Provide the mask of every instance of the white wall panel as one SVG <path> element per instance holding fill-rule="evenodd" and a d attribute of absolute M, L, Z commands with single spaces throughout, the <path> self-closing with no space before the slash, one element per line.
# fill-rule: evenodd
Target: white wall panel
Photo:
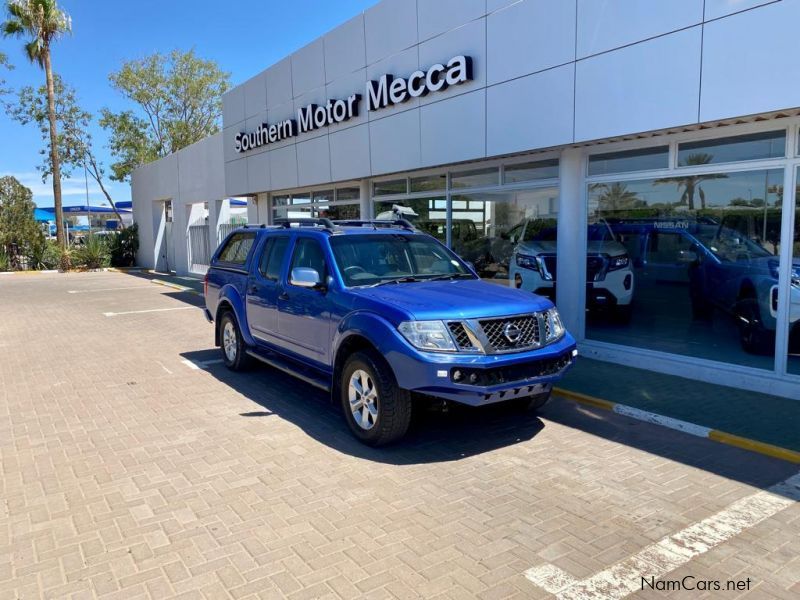
<path fill-rule="evenodd" d="M 780 0 L 705 0 L 705 19 L 708 20 L 719 18 L 733 13 L 763 5 Z"/>
<path fill-rule="evenodd" d="M 460 26 L 484 15 L 486 11 L 486 0 L 417 0 L 418 10 L 418 27 L 420 43 L 442 33 Z"/>
<path fill-rule="evenodd" d="M 578 0 L 577 36 L 577 57 L 581 58 L 619 47 L 701 23 L 703 19 L 703 0 L 669 0 L 665 2 L 649 0 L 616 0 L 612 2 L 593 0 Z"/>
<path fill-rule="evenodd" d="M 249 192 L 253 193 L 265 190 L 269 190 L 271 185 L 270 174 L 270 152 L 264 152 L 247 157 L 248 188 Z"/>
<path fill-rule="evenodd" d="M 329 138 L 332 181 L 339 181 L 367 177 L 371 174 L 370 165 L 370 154 L 369 127 L 366 123 L 349 129 L 332 132 Z"/>
<path fill-rule="evenodd" d="M 224 156 L 226 161 L 235 160 L 242 157 L 241 155 L 235 151 L 235 136 L 244 129 L 244 123 L 230 127 L 226 127 L 223 131 L 223 140 Z"/>
<path fill-rule="evenodd" d="M 327 102 L 327 95 L 325 86 L 320 87 L 309 91 L 296 97 L 294 101 L 294 113 L 292 118 L 296 118 L 298 109 L 305 107 L 310 104 L 315 104 L 319 106 L 324 106 Z M 329 127 L 325 126 L 311 131 L 300 134 L 294 140 L 298 142 L 323 135 L 327 135 Z M 299 128 L 299 119 L 297 123 Z"/>
<path fill-rule="evenodd" d="M 205 202 L 219 199 L 225 197 L 225 184 L 223 146 L 223 132 L 208 137 L 176 153 L 178 161 L 178 185 L 180 202 L 185 203 Z"/>
<path fill-rule="evenodd" d="M 566 63 L 575 59 L 575 0 L 522 0 L 488 16 L 487 31 L 487 80 L 490 85 Z"/>
<path fill-rule="evenodd" d="M 797 25 L 800 20 L 800 2 L 795 0 L 784 1 L 708 23 L 705 27 L 703 55 L 703 79 L 700 117 L 702 121 L 796 107 L 800 106 L 800 63 L 795 52 L 790 51 L 797 34 Z M 732 40 L 746 40 L 746 43 L 731 43 Z"/>
<path fill-rule="evenodd" d="M 417 44 L 417 19 L 416 0 L 384 0 L 365 11 L 367 65 L 371 64 L 381 59 Z"/>
<path fill-rule="evenodd" d="M 319 38 L 296 52 L 291 56 L 293 97 L 297 97 L 311 90 L 324 86 L 325 82 L 325 65 L 323 39 Z"/>
<path fill-rule="evenodd" d="M 328 99 L 336 99 L 345 100 L 351 95 L 355 93 L 362 95 L 362 99 L 359 109 L 359 115 L 352 119 L 336 124 L 329 126 L 328 131 L 332 133 L 346 128 L 355 126 L 366 122 L 368 117 L 366 110 L 365 97 L 366 69 L 364 68 L 337 78 L 326 86 L 326 94 Z"/>
<path fill-rule="evenodd" d="M 297 156 L 295 145 L 290 145 L 270 151 L 270 167 L 271 189 L 286 189 L 298 186 L 297 165 Z"/>
<path fill-rule="evenodd" d="M 576 141 L 599 139 L 628 133 L 641 132 L 697 122 L 699 100 L 701 25 L 693 28 L 586 59 L 577 63 L 576 79 L 575 134 Z"/>
<path fill-rule="evenodd" d="M 446 64 L 449 59 L 458 55 L 464 55 L 473 57 L 473 81 L 449 87 L 442 92 L 431 94 L 420 99 L 421 104 L 425 104 L 438 101 L 446 97 L 466 93 L 485 86 L 486 82 L 486 62 L 484 58 L 486 39 L 486 20 L 482 18 L 447 32 L 419 45 L 419 64 L 421 69 L 425 70 L 432 65 L 438 63 Z"/>
<path fill-rule="evenodd" d="M 364 27 L 364 15 L 360 14 L 339 26 L 324 36 L 324 43 L 326 82 L 332 82 L 338 78 L 351 73 L 366 66 L 365 36 Z"/>
<path fill-rule="evenodd" d="M 328 182 L 331 180 L 331 175 L 329 145 L 327 136 L 298 143 L 296 147 L 297 153 L 298 185 L 302 186 Z"/>
<path fill-rule="evenodd" d="M 291 101 L 293 97 L 292 82 L 291 57 L 286 57 L 265 71 L 267 91 L 267 104 L 268 110 Z"/>
<path fill-rule="evenodd" d="M 570 64 L 491 87 L 487 91 L 487 155 L 491 156 L 571 143 L 573 138 L 574 65 Z"/>
<path fill-rule="evenodd" d="M 230 196 L 243 195 L 248 193 L 248 185 L 247 158 L 241 158 L 225 163 L 225 195 Z"/>
<path fill-rule="evenodd" d="M 243 85 L 244 91 L 245 117 L 248 118 L 265 111 L 267 106 L 266 93 L 266 80 L 265 75 L 261 74 L 249 80 Z"/>
<path fill-rule="evenodd" d="M 486 121 L 486 91 L 482 89 L 473 92 L 423 106 L 420 111 L 421 149 L 422 164 L 437 165 L 485 157 Z"/>
<path fill-rule="evenodd" d="M 370 134 L 370 150 L 372 171 L 374 175 L 417 168 L 421 167 L 420 148 L 420 126 L 419 111 L 407 111 L 382 119 L 369 122 Z"/>
<path fill-rule="evenodd" d="M 228 127 L 236 125 L 245 119 L 245 111 L 244 86 L 236 86 L 223 95 L 223 121 L 224 127 Z"/>

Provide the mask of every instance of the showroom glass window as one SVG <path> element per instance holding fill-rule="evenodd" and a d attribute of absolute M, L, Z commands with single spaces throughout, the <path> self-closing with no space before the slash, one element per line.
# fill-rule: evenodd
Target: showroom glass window
<path fill-rule="evenodd" d="M 741 137 L 677 144 L 677 166 L 666 175 L 643 179 L 639 172 L 643 155 L 605 154 L 603 162 L 614 167 L 614 176 L 588 183 L 587 282 L 586 338 L 773 370 L 776 321 L 769 308 L 770 290 L 777 282 L 784 170 L 780 163 L 773 168 L 747 170 L 716 168 L 717 163 L 736 165 L 737 161 L 782 158 L 785 152 L 785 137 L 773 136 Z M 659 163 L 659 171 L 669 164 Z"/>
<path fill-rule="evenodd" d="M 556 253 L 556 228 L 558 208 L 558 159 L 512 161 L 506 164 L 468 166 L 443 173 L 378 182 L 373 187 L 375 219 L 388 219 L 395 215 L 408 219 L 418 228 L 449 244 L 463 259 L 472 263 L 483 280 L 503 286 L 515 286 L 530 292 L 537 291 L 554 299 L 556 285 L 552 278 L 545 281 L 537 280 L 536 262 L 530 262 L 525 257 L 532 254 L 554 266 Z M 404 194 L 393 193 L 399 190 L 409 190 Z"/>
<path fill-rule="evenodd" d="M 327 218 L 332 220 L 361 219 L 360 208 L 360 190 L 356 187 L 343 187 L 335 189 L 325 189 L 308 192 L 298 192 L 291 194 L 273 196 L 272 202 L 273 210 L 273 219 L 284 218 Z"/>

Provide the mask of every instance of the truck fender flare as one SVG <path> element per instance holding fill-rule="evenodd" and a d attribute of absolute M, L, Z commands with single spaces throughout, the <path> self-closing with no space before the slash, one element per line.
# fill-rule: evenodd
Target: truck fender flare
<path fill-rule="evenodd" d="M 219 346 L 219 329 L 218 325 L 221 312 L 227 309 L 232 310 L 239 326 L 243 338 L 247 345 L 253 346 L 255 343 L 250 334 L 249 326 L 247 322 L 246 313 L 244 302 L 239 292 L 234 285 L 228 284 L 223 287 L 220 291 L 215 318 L 215 343 Z"/>

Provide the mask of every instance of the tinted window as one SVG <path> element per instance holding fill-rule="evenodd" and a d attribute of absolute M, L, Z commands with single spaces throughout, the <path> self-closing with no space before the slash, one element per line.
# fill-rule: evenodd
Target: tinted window
<path fill-rule="evenodd" d="M 601 154 L 590 156 L 588 175 L 602 175 L 614 173 L 630 172 L 657 169 L 664 169 L 668 167 L 668 160 L 669 150 L 667 146 Z"/>
<path fill-rule="evenodd" d="M 325 280 L 327 273 L 323 249 L 318 241 L 308 238 L 299 238 L 296 243 L 292 260 L 290 271 L 296 268 L 310 268 L 316 270 L 320 277 L 320 280 Z"/>
<path fill-rule="evenodd" d="M 410 192 L 420 192 L 440 190 L 444 190 L 446 187 L 446 174 L 440 174 L 438 175 L 434 175 L 410 179 Z"/>
<path fill-rule="evenodd" d="M 245 233 L 237 233 L 231 237 L 219 256 L 219 260 L 223 262 L 240 265 L 244 265 L 255 239 L 255 234 Z"/>
<path fill-rule="evenodd" d="M 401 179 L 397 180 L 392 180 L 373 183 L 373 194 L 376 196 L 380 195 L 401 194 L 407 193 L 407 179 Z"/>
<path fill-rule="evenodd" d="M 781 158 L 785 156 L 785 150 L 786 134 L 785 130 L 777 131 L 680 144 L 678 154 L 679 166 L 692 166 L 750 160 Z"/>
<path fill-rule="evenodd" d="M 268 239 L 263 252 L 259 269 L 264 278 L 273 281 L 279 280 L 281 268 L 288 244 L 288 237 L 284 236 L 282 237 L 273 237 Z"/>
<path fill-rule="evenodd" d="M 498 184 L 499 180 L 499 172 L 498 168 L 490 168 L 486 169 L 481 169 L 458 172 L 451 173 L 451 187 L 455 189 L 478 187 L 494 186 Z"/>
<path fill-rule="evenodd" d="M 504 169 L 504 182 L 507 184 L 544 179 L 559 178 L 559 162 L 557 158 L 552 160 L 506 165 Z"/>

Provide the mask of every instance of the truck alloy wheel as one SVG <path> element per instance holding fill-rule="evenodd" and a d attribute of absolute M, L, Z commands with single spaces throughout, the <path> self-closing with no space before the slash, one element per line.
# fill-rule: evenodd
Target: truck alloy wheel
<path fill-rule="evenodd" d="M 363 429 L 368 430 L 375 426 L 378 416 L 378 391 L 373 380 L 365 371 L 359 369 L 354 371 L 350 378 L 348 392 L 351 413 L 356 424 Z"/>

